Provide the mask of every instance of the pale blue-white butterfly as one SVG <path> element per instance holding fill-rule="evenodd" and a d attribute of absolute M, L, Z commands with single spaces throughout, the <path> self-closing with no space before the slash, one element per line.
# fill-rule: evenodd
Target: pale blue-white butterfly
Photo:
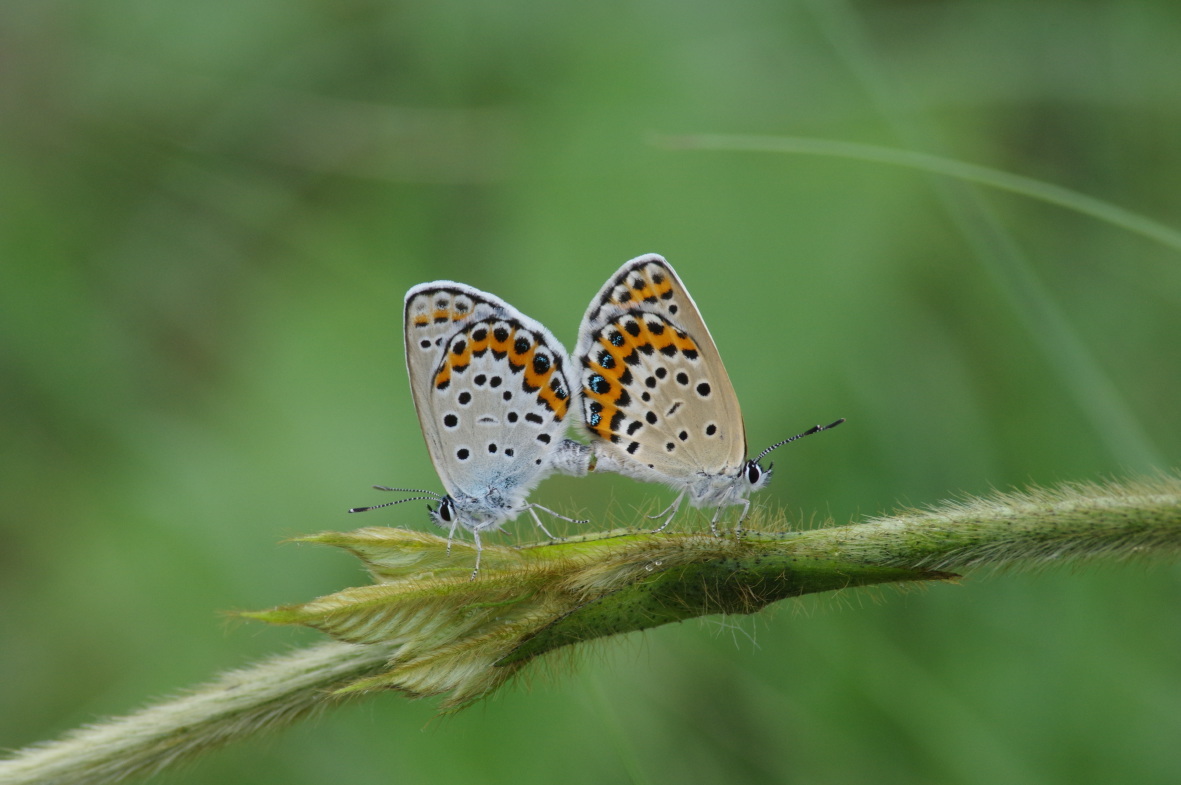
<path fill-rule="evenodd" d="M 471 532 L 478 550 L 473 578 L 479 570 L 482 531 L 497 529 L 527 510 L 541 530 L 551 537 L 535 511 L 540 509 L 565 520 L 574 521 L 526 499 L 537 483 L 555 471 L 577 476 L 586 475 L 591 455 L 589 447 L 565 438 L 573 391 L 568 352 L 546 328 L 494 295 L 451 280 L 416 285 L 406 294 L 404 310 L 405 352 L 412 395 L 428 452 L 447 494 L 411 489 L 375 487 L 425 495 L 350 511 L 357 512 L 423 498 L 436 499 L 438 507 L 428 507 L 431 520 L 449 532 L 449 543 L 459 526 Z"/>
<path fill-rule="evenodd" d="M 595 471 L 617 472 L 640 480 L 665 484 L 680 492 L 668 508 L 654 517 L 667 516 L 656 532 L 666 528 L 686 497 L 693 507 L 717 507 L 710 524 L 713 533 L 723 508 L 742 505 L 737 529 L 750 510 L 749 494 L 766 486 L 772 471 L 759 463 L 771 450 L 795 440 L 842 424 L 843 418 L 826 426 L 817 426 L 767 448 L 755 458 L 748 459 L 744 425 L 737 397 L 713 340 L 692 298 L 670 265 L 659 255 L 649 254 L 627 261 L 607 282 L 591 302 L 581 324 L 573 359 L 579 364 L 580 402 L 584 424 L 591 437 L 596 459 Z"/>

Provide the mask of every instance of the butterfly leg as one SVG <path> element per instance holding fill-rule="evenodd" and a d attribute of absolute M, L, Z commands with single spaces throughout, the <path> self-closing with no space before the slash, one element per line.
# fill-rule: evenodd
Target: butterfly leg
<path fill-rule="evenodd" d="M 718 530 L 716 523 L 723 508 L 722 507 L 718 507 L 710 521 L 710 526 L 713 536 L 717 537 L 721 536 Z"/>
<path fill-rule="evenodd" d="M 683 492 L 664 510 L 655 515 L 647 516 L 650 519 L 658 518 L 667 515 L 663 523 L 656 529 L 651 532 L 656 533 L 663 531 L 667 527 L 678 510 L 684 498 Z"/>
<path fill-rule="evenodd" d="M 744 531 L 742 523 L 750 511 L 751 503 L 748 499 L 740 499 L 739 501 L 743 506 L 743 510 L 736 523 L 734 531 L 734 535 L 736 539 L 740 539 Z"/>
<path fill-rule="evenodd" d="M 474 568 L 469 579 L 473 582 L 476 578 L 479 570 L 482 552 L 482 546 L 478 530 L 474 529 L 472 531 L 476 547 L 476 560 Z"/>
<path fill-rule="evenodd" d="M 447 547 L 446 552 L 448 556 L 450 556 L 452 544 L 458 524 L 457 520 L 456 522 L 453 522 L 448 532 Z"/>
<path fill-rule="evenodd" d="M 556 518 L 577 524 L 585 524 L 590 522 L 589 519 L 576 519 L 565 516 L 551 509 L 547 508 L 542 505 L 534 503 L 529 505 L 530 511 L 538 525 L 545 533 L 553 539 L 559 539 L 550 534 L 541 523 L 533 509 L 539 509 L 544 511 Z"/>
<path fill-rule="evenodd" d="M 543 524 L 535 509 L 538 505 L 528 505 L 528 510 L 538 528 L 548 537 L 552 540 L 557 539 Z M 549 509 L 545 510 L 552 513 Z"/>

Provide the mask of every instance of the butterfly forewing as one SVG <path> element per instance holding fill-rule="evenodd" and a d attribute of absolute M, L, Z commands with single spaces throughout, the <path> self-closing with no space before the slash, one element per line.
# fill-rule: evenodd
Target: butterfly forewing
<path fill-rule="evenodd" d="M 575 355 L 579 363 L 584 424 L 603 450 L 607 449 L 638 474 L 677 482 L 698 472 L 717 474 L 736 472 L 745 460 L 746 448 L 742 419 L 736 395 L 712 338 L 688 292 L 667 262 L 655 254 L 628 261 L 604 286 L 589 307 L 581 328 Z"/>
<path fill-rule="evenodd" d="M 414 400 L 431 459 L 449 495 L 485 499 L 500 496 L 515 506 L 550 469 L 550 455 L 564 434 L 571 389 L 565 366 L 565 351 L 545 328 L 491 295 L 455 282 L 437 282 L 412 288 L 406 299 L 406 355 Z"/>

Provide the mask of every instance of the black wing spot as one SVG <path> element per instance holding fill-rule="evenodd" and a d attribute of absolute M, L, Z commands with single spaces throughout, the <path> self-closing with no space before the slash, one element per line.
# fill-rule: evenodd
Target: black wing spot
<path fill-rule="evenodd" d="M 465 390 L 459 393 L 457 400 L 460 405 L 466 405 L 470 404 L 472 396 L 470 392 Z"/>
<path fill-rule="evenodd" d="M 688 375 L 684 372 L 678 372 L 675 377 L 677 382 L 682 385 L 689 385 L 689 379 Z"/>
<path fill-rule="evenodd" d="M 473 382 L 476 386 L 483 386 L 487 381 L 487 376 L 484 374 L 479 374 L 474 377 Z"/>
<path fill-rule="evenodd" d="M 625 418 L 622 412 L 617 411 L 612 417 L 609 426 L 609 430 L 615 433 L 619 431 L 622 423 Z"/>
<path fill-rule="evenodd" d="M 679 432 L 678 437 L 681 441 L 686 441 L 689 436 L 688 431 L 683 430 Z"/>
<path fill-rule="evenodd" d="M 462 355 L 466 350 L 467 345 L 465 340 L 459 339 L 453 344 L 452 349 L 452 353 L 458 356 Z"/>
<path fill-rule="evenodd" d="M 712 436 L 716 434 L 718 429 L 715 423 L 711 423 L 706 426 L 705 431 L 706 436 Z"/>
<path fill-rule="evenodd" d="M 626 429 L 626 433 L 630 436 L 634 435 L 642 427 L 642 423 L 638 420 L 633 420 Z"/>
<path fill-rule="evenodd" d="M 676 449 L 676 445 L 672 442 L 668 442 L 665 446 L 666 451 L 670 453 Z"/>
<path fill-rule="evenodd" d="M 489 443 L 487 446 L 487 451 L 492 454 L 496 453 L 498 450 L 498 446 L 494 443 Z"/>
<path fill-rule="evenodd" d="M 544 444 L 549 444 L 551 441 L 551 436 L 546 433 L 542 433 L 537 435 L 536 440 Z"/>
<path fill-rule="evenodd" d="M 462 461 L 466 461 L 470 456 L 470 451 L 466 448 L 461 448 L 456 451 L 456 456 L 458 460 Z"/>
<path fill-rule="evenodd" d="M 459 420 L 457 416 L 453 413 L 449 413 L 444 416 L 443 421 L 444 426 L 448 428 L 453 428 L 458 426 Z"/>
<path fill-rule="evenodd" d="M 699 395 L 704 398 L 709 396 L 711 392 L 711 388 L 709 384 L 705 382 L 702 382 L 697 385 L 696 390 Z"/>
<path fill-rule="evenodd" d="M 630 454 L 634 454 L 640 446 L 638 442 L 632 441 L 625 450 Z"/>
<path fill-rule="evenodd" d="M 504 451 L 504 455 L 507 457 L 514 457 L 515 453 L 514 448 L 506 448 Z"/>
<path fill-rule="evenodd" d="M 544 422 L 543 418 L 539 415 L 535 413 L 529 412 L 525 417 L 527 421 L 540 425 Z"/>
<path fill-rule="evenodd" d="M 645 418 L 649 424 L 654 425 L 658 422 L 658 417 L 656 413 L 652 411 L 648 411 L 645 416 Z"/>

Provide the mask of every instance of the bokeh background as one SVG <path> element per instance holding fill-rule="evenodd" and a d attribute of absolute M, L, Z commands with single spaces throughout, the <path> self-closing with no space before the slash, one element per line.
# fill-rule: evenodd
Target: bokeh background
<path fill-rule="evenodd" d="M 364 580 L 346 554 L 280 542 L 294 535 L 363 525 L 431 526 L 417 504 L 353 518 L 345 508 L 382 500 L 370 483 L 439 488 L 419 434 L 401 359 L 400 302 L 409 285 L 444 276 L 500 294 L 572 345 L 586 301 L 625 259 L 654 250 L 671 259 L 703 310 L 742 400 L 752 449 L 843 415 L 849 424 L 776 453 L 776 480 L 758 499 L 815 526 L 994 488 L 1121 476 L 1181 465 L 1181 257 L 1179 251 L 1066 209 L 909 170 L 837 157 L 669 149 L 651 142 L 655 134 L 730 133 L 804 136 L 920 150 L 1069 187 L 1173 226 L 1181 224 L 1181 9 L 1173 2 L 660 2 L 202 2 L 7 0 L 0 9 L 0 747 L 17 747 L 137 706 L 268 654 L 317 641 L 316 633 L 227 622 L 221 612 L 305 600 Z M 1130 565 L 988 576 L 911 592 L 867 592 L 788 603 L 754 618 L 713 618 L 601 643 L 455 717 L 433 721 L 434 704 L 386 694 L 209 757 L 167 779 L 175 783 L 587 782 L 1174 783 L 1181 779 L 1181 571 L 1170 565 Z M 614 526 L 671 494 L 617 477 L 549 479 L 534 498 Z M 520 522 L 501 541 L 533 537 Z"/>

